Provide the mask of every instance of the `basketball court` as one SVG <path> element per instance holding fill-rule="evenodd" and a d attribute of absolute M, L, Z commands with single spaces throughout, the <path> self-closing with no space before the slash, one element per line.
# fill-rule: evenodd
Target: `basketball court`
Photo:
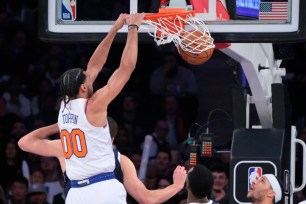
<path fill-rule="evenodd" d="M 272 173 L 281 179 L 285 187 L 285 198 L 284 203 L 293 203 L 292 194 L 306 186 L 306 171 L 304 170 L 303 182 L 301 187 L 295 187 L 295 151 L 296 145 L 301 145 L 306 153 L 306 145 L 295 137 L 297 133 L 288 116 L 290 113 L 286 88 L 282 83 L 282 77 L 286 75 L 286 70 L 280 66 L 282 59 L 276 59 L 275 50 L 272 43 L 280 43 L 301 42 L 306 40 L 306 1 L 302 0 L 196 0 L 155 1 L 145 2 L 139 0 L 121 1 L 113 1 L 48 0 L 40 2 L 40 38 L 45 41 L 52 42 L 99 42 L 106 34 L 120 13 L 129 13 L 144 12 L 149 14 L 139 31 L 139 43 L 155 43 L 159 46 L 166 44 L 173 44 L 186 62 L 193 65 L 211 63 L 209 59 L 213 59 L 216 51 L 240 64 L 251 90 L 252 95 L 246 94 L 242 87 L 232 88 L 234 130 L 232 134 L 230 181 L 230 202 L 242 204 L 249 203 L 245 196 L 249 187 L 251 170 L 260 169 L 261 174 Z M 255 106 L 260 123 L 259 127 L 252 127 L 250 119 L 250 112 L 251 106 Z M 124 42 L 129 28 L 123 26 L 115 40 L 119 42 Z M 188 12 L 187 16 L 181 12 Z M 151 20 L 156 16 L 158 20 Z M 185 11 L 177 11 L 181 8 Z"/>

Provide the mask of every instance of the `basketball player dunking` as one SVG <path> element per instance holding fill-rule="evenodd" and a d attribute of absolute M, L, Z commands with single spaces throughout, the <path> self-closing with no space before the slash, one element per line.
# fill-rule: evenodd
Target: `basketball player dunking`
<path fill-rule="evenodd" d="M 122 184 L 115 179 L 114 171 L 115 163 L 107 120 L 107 108 L 110 103 L 120 92 L 129 79 L 136 65 L 138 53 L 138 28 L 142 21 L 145 14 L 137 14 L 121 14 L 106 37 L 96 49 L 88 64 L 86 72 L 78 68 L 66 71 L 61 77 L 60 84 L 63 99 L 59 112 L 58 123 L 65 160 L 67 176 L 71 181 L 71 188 L 66 199 L 67 204 L 84 203 L 126 203 L 126 192 Z M 126 44 L 122 56 L 119 68 L 111 76 L 106 86 L 102 87 L 93 94 L 93 84 L 98 74 L 101 70 L 107 58 L 110 47 L 117 31 L 122 28 L 125 22 L 128 26 L 128 31 Z"/>
<path fill-rule="evenodd" d="M 62 148 L 65 159 L 66 170 L 68 177 L 71 181 L 71 188 L 66 199 L 66 204 L 87 203 L 95 204 L 126 203 L 126 192 L 122 184 L 115 178 L 114 174 L 115 162 L 111 139 L 109 133 L 109 128 L 107 122 L 107 108 L 109 104 L 120 92 L 129 79 L 131 74 L 135 68 L 138 52 L 138 29 L 145 14 L 121 14 L 108 34 L 99 45 L 90 59 L 86 71 L 79 68 L 68 70 L 61 77 L 60 83 L 63 100 L 59 111 L 58 124 L 60 132 Z M 110 47 L 117 32 L 125 23 L 128 25 L 128 31 L 126 44 L 122 56 L 119 68 L 113 74 L 106 85 L 98 90 L 93 95 L 93 83 L 106 61 Z"/>

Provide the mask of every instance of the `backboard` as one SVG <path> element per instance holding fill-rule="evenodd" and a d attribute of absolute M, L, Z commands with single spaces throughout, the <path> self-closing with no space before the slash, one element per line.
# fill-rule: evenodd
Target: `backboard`
<path fill-rule="evenodd" d="M 107 33 L 120 13 L 128 13 L 143 12 L 152 13 L 157 12 L 159 8 L 165 5 L 172 7 L 185 7 L 196 11 L 196 17 L 204 21 L 216 42 L 292 42 L 301 41 L 306 39 L 306 15 L 304 11 L 306 10 L 306 1 L 302 0 L 191 0 L 187 1 L 183 0 L 173 0 L 169 2 L 162 0 L 143 1 L 139 0 L 127 0 L 121 1 L 105 0 L 101 1 L 95 0 L 47 0 L 45 1 L 40 1 L 40 39 L 47 41 L 87 41 L 98 41 Z M 152 40 L 145 30 L 140 29 L 140 41 L 145 41 Z M 120 30 L 116 40 L 124 39 L 127 32 L 126 26 Z M 227 17 L 231 18 L 228 21 Z"/>

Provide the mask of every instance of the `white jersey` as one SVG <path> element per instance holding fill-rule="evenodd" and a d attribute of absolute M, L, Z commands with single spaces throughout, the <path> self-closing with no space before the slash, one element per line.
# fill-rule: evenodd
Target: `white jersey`
<path fill-rule="evenodd" d="M 87 103 L 87 99 L 80 98 L 69 101 L 69 102 L 64 109 L 64 105 L 63 101 L 59 112 L 58 123 L 61 134 L 61 140 L 65 158 L 67 175 L 70 180 L 81 180 L 101 173 L 114 171 L 115 165 L 114 154 L 112 148 L 112 143 L 109 131 L 109 126 L 101 127 L 95 127 L 88 122 L 85 111 Z"/>

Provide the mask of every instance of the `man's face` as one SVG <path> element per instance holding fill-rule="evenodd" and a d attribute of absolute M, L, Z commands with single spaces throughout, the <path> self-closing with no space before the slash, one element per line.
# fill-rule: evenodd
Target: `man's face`
<path fill-rule="evenodd" d="M 157 155 L 155 160 L 156 166 L 159 170 L 163 170 L 167 169 L 168 166 L 170 162 L 169 155 L 167 153 L 163 152 L 159 152 Z"/>
<path fill-rule="evenodd" d="M 29 199 L 31 203 L 40 204 L 45 204 L 47 201 L 47 195 L 44 193 L 36 193 L 32 195 L 29 197 Z"/>
<path fill-rule="evenodd" d="M 17 155 L 17 151 L 16 146 L 14 143 L 11 142 L 7 144 L 5 152 L 6 153 L 6 157 L 9 159 L 15 159 Z"/>
<path fill-rule="evenodd" d="M 40 171 L 35 171 L 31 174 L 30 179 L 30 180 L 32 184 L 35 183 L 39 183 L 43 184 L 45 180 L 44 177 L 43 173 Z"/>
<path fill-rule="evenodd" d="M 21 122 L 18 122 L 14 123 L 12 128 L 11 130 L 11 134 L 16 135 L 14 136 L 18 136 L 20 137 L 26 134 L 27 131 L 26 128 L 25 124 Z"/>
<path fill-rule="evenodd" d="M 216 190 L 220 189 L 224 189 L 228 184 L 228 180 L 226 174 L 223 172 L 212 172 L 214 179 L 213 189 Z"/>
<path fill-rule="evenodd" d="M 248 193 L 247 196 L 248 199 L 249 197 L 252 201 L 256 200 L 257 201 L 261 201 L 265 199 L 269 193 L 273 192 L 274 193 L 269 182 L 265 176 L 261 176 L 253 181 L 251 188 Z"/>
<path fill-rule="evenodd" d="M 167 121 L 158 121 L 156 126 L 155 128 L 155 132 L 158 138 L 161 140 L 165 139 L 166 135 L 167 136 L 169 129 Z"/>
<path fill-rule="evenodd" d="M 18 201 L 20 201 L 24 199 L 25 199 L 27 191 L 27 186 L 23 183 L 22 183 L 15 181 L 12 185 L 11 189 L 11 193 L 13 198 Z"/>

